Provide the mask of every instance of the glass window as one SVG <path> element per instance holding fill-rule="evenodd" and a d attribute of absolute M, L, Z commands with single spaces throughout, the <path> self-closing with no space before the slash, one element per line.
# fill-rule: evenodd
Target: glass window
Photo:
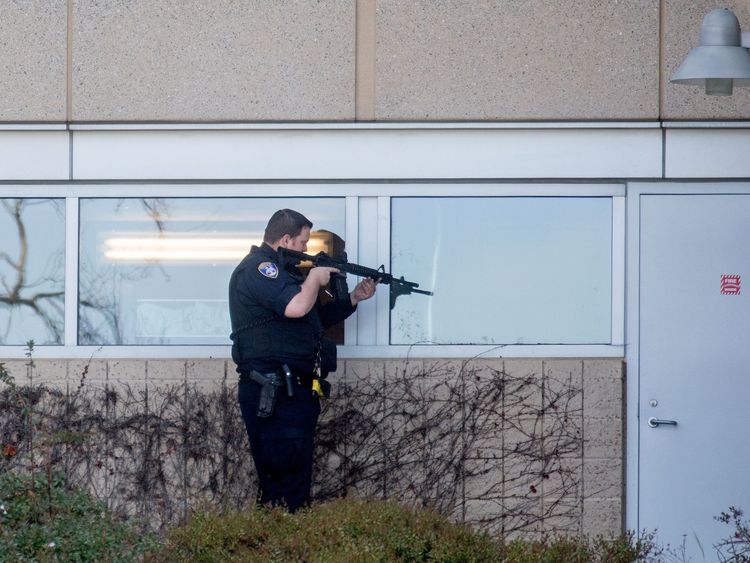
<path fill-rule="evenodd" d="M 578 197 L 523 197 L 421 198 L 411 197 L 392 199 L 392 271 L 420 283 L 419 287 L 434 290 L 434 297 L 415 295 L 400 298 L 391 313 L 391 344 L 610 344 L 611 337 L 612 198 Z"/>
<path fill-rule="evenodd" d="M 326 229 L 344 236 L 345 202 L 344 198 L 166 198 L 154 199 L 132 198 L 106 199 L 80 199 L 79 314 L 79 344 L 99 345 L 176 344 L 229 344 L 230 325 L 227 301 L 227 288 L 231 273 L 253 244 L 260 245 L 268 218 L 278 209 L 287 207 L 300 211 L 312 221 L 315 229 Z M 310 244 L 309 253 L 323 249 Z"/>
<path fill-rule="evenodd" d="M 0 315 L 0 345 L 22 345 L 32 339 L 37 344 L 62 344 L 64 339 L 65 203 L 63 199 L 0 199 Z"/>

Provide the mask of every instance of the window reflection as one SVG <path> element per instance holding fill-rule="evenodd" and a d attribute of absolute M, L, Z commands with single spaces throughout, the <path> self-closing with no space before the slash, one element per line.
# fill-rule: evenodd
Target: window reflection
<path fill-rule="evenodd" d="M 0 314 L 0 345 L 22 345 L 32 339 L 37 344 L 62 344 L 64 336 L 65 204 L 63 199 L 0 199 Z"/>
<path fill-rule="evenodd" d="M 268 218 L 278 209 L 287 207 L 301 211 L 319 228 L 344 233 L 344 198 L 173 198 L 151 199 L 134 198 L 104 199 L 80 199 L 79 318 L 79 344 L 229 344 L 230 325 L 227 302 L 227 284 L 232 271 L 253 244 L 260 245 Z"/>
<path fill-rule="evenodd" d="M 612 209 L 611 198 L 548 197 L 394 198 L 392 202 L 392 271 L 401 272 L 434 290 L 435 296 L 428 299 L 400 299 L 391 313 L 391 344 L 431 343 L 448 344 L 607 344 L 611 342 L 611 249 Z"/>

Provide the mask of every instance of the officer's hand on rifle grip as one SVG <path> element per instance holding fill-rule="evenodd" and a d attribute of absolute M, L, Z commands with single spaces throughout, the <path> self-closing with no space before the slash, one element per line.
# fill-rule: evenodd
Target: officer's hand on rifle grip
<path fill-rule="evenodd" d="M 324 287 L 328 285 L 330 281 L 331 274 L 340 272 L 337 268 L 327 267 L 313 267 L 308 274 L 308 278 L 312 277 L 315 282 L 320 286 L 318 287 Z"/>

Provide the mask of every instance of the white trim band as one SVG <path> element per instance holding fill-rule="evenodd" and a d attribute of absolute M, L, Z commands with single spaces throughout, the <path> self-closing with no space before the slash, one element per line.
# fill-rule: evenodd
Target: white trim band
<path fill-rule="evenodd" d="M 450 179 L 635 178 L 660 178 L 662 171 L 662 134 L 658 128 L 622 129 L 516 129 L 443 130 L 431 129 L 407 130 L 381 129 L 304 130 L 168 131 L 116 131 L 94 130 L 74 132 L 73 171 L 75 180 L 261 180 Z"/>
<path fill-rule="evenodd" d="M 494 346 L 446 345 L 384 346 L 374 345 L 359 345 L 355 346 L 338 346 L 338 360 L 355 359 L 398 358 L 491 358 L 506 357 L 567 358 L 624 357 L 624 346 L 600 345 L 498 345 Z M 35 359 L 207 359 L 231 360 L 231 346 L 168 346 L 35 346 L 33 355 Z M 0 352 L 4 359 L 25 359 L 27 350 L 22 346 L 2 346 Z"/>
<path fill-rule="evenodd" d="M 131 131 L 164 130 L 168 131 L 185 130 L 211 130 L 215 131 L 228 130 L 264 131 L 269 130 L 430 130 L 461 130 L 556 129 L 630 129 L 661 128 L 661 122 L 655 121 L 597 121 L 587 122 L 583 121 L 557 122 L 476 122 L 313 122 L 275 123 L 271 122 L 253 123 L 234 122 L 178 123 L 70 123 L 69 128 L 74 131 Z"/>

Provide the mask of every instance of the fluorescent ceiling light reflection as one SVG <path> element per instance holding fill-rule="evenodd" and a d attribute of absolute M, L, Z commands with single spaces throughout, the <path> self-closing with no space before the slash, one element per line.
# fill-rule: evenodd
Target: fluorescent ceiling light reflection
<path fill-rule="evenodd" d="M 214 236 L 185 236 L 163 235 L 161 236 L 114 236 L 104 241 L 104 256 L 111 261 L 128 262 L 238 262 L 249 252 L 251 246 L 261 244 L 261 238 Z M 326 242 L 318 237 L 312 237 L 308 245 L 308 252 L 312 254 L 325 250 Z"/>

